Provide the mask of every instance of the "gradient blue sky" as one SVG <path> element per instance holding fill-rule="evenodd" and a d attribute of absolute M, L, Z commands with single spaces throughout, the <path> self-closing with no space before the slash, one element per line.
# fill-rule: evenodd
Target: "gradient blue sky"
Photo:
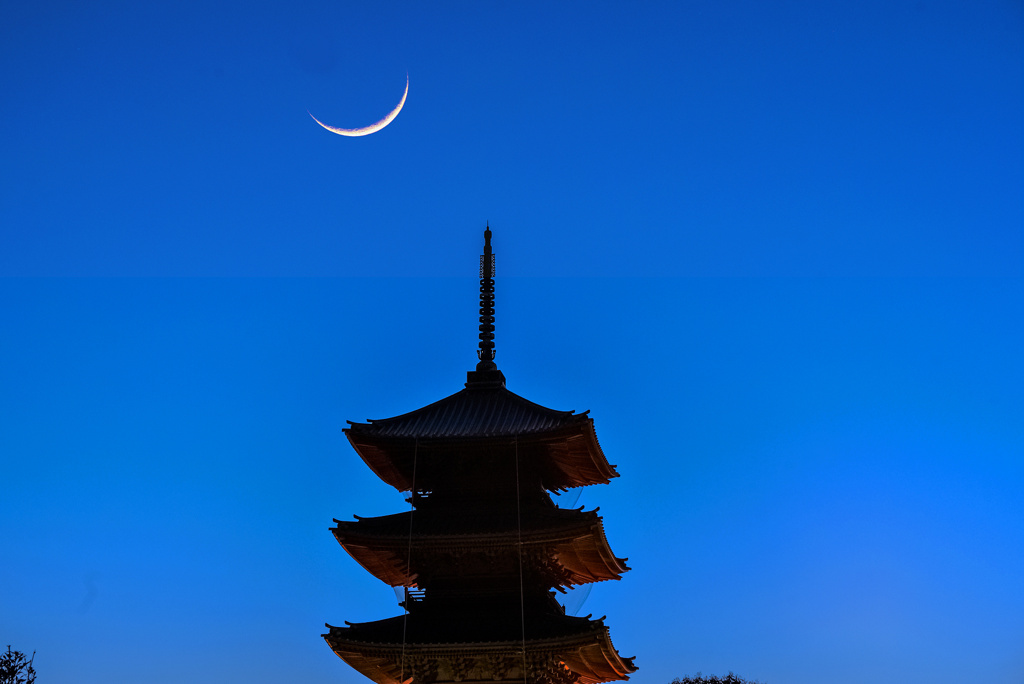
<path fill-rule="evenodd" d="M 583 493 L 581 504 L 601 507 L 612 548 L 635 568 L 618 583 L 596 586 L 582 611 L 607 616 L 616 647 L 640 666 L 634 682 L 660 684 L 687 673 L 732 671 L 770 683 L 1024 681 L 1024 260 L 1022 256 L 1022 10 L 1021 2 L 345 3 L 0 3 L 0 337 L 0 644 L 36 652 L 41 682 L 363 682 L 322 643 L 323 622 L 374 620 L 399 613 L 393 593 L 350 560 L 327 530 L 332 518 L 397 512 L 403 499 L 376 479 L 343 440 L 344 421 L 400 414 L 458 390 L 475 360 L 476 264 L 484 221 L 491 221 L 497 258 L 498 361 L 513 391 L 556 409 L 591 409 L 603 447 L 623 478 Z M 409 73 L 407 106 L 386 130 L 359 140 L 328 134 L 307 115 L 347 128 L 373 123 L 397 102 Z"/>

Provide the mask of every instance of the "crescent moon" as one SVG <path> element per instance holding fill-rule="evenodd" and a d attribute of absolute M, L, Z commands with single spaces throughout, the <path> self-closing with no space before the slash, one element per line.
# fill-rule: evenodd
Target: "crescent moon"
<path fill-rule="evenodd" d="M 375 123 L 362 128 L 348 129 L 332 126 L 325 124 L 307 111 L 316 123 L 325 129 L 333 133 L 344 136 L 353 137 L 359 137 L 368 135 L 376 132 L 382 129 L 392 122 L 400 112 L 405 104 L 408 93 L 409 85 L 409 78 L 407 73 L 407 80 L 404 93 L 400 101 L 396 107 L 383 118 Z"/>

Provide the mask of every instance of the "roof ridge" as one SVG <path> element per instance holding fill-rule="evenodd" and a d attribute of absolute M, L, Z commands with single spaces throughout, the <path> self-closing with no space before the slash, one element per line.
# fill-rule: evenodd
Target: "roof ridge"
<path fill-rule="evenodd" d="M 387 435 L 406 438 L 463 437 L 525 436 L 560 429 L 581 420 L 589 420 L 588 411 L 581 413 L 550 408 L 529 400 L 502 386 L 465 388 L 424 406 L 392 417 L 368 419 L 365 423 L 350 421 L 346 432 Z"/>

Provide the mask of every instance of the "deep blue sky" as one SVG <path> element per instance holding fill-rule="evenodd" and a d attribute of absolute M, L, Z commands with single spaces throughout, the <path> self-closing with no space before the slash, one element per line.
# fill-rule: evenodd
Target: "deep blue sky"
<path fill-rule="evenodd" d="M 580 503 L 601 508 L 612 548 L 635 568 L 618 583 L 596 586 L 582 611 L 607 616 L 616 647 L 641 667 L 633 681 L 660 684 L 687 673 L 732 671 L 773 684 L 1024 681 L 1024 258 L 1022 254 L 1022 9 L 1019 1 L 948 2 L 426 3 L 0 3 L 0 275 L 0 608 L 0 644 L 36 652 L 41 682 L 361 682 L 318 637 L 324 625 L 397 615 L 394 594 L 354 563 L 327 532 L 332 518 L 397 512 L 403 498 L 378 481 L 343 440 L 344 421 L 400 414 L 458 390 L 474 362 L 477 260 L 485 220 L 496 231 L 499 363 L 513 391 L 556 409 L 592 410 L 601 444 L 623 478 L 585 491 Z M 372 124 L 396 104 L 409 73 L 407 106 L 387 129 L 362 139 L 335 137 L 307 116 L 346 128 Z"/>

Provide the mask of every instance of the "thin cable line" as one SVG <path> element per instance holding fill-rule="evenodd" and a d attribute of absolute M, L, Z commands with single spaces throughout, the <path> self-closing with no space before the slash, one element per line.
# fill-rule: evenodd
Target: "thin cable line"
<path fill-rule="evenodd" d="M 412 484 L 410 492 L 410 511 L 407 550 L 406 576 L 411 575 L 411 560 L 413 525 L 413 518 L 415 509 L 416 476 L 418 456 L 418 437 L 414 443 L 414 455 L 412 479 Z M 404 609 L 402 633 L 401 670 L 400 683 L 404 684 L 405 680 L 404 674 L 405 660 L 407 623 L 409 614 L 410 595 L 407 585 L 404 589 L 404 598 L 403 605 Z"/>
<path fill-rule="evenodd" d="M 527 684 L 527 670 L 525 626 L 524 586 L 523 575 L 523 559 L 521 513 L 521 503 L 519 469 L 518 442 L 517 434 L 514 441 L 515 449 L 516 491 L 517 515 L 517 525 L 520 593 L 521 621 L 523 672 L 524 684 Z"/>

